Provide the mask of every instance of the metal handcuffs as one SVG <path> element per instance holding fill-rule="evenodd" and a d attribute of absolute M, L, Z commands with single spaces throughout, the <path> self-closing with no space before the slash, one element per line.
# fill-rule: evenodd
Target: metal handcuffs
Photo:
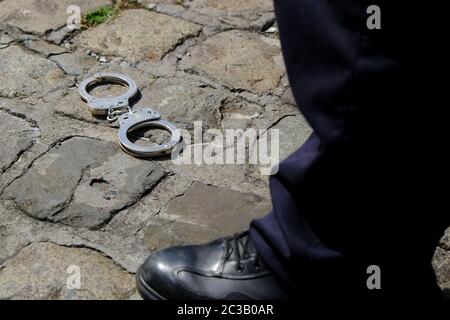
<path fill-rule="evenodd" d="M 117 120 L 119 125 L 118 139 L 121 147 L 125 152 L 133 156 L 144 158 L 162 156 L 170 153 L 181 140 L 181 134 L 179 129 L 169 122 L 160 119 L 161 114 L 149 108 L 143 108 L 133 111 L 128 103 L 138 94 L 138 88 L 134 80 L 127 76 L 114 73 L 98 73 L 92 77 L 85 79 L 79 86 L 79 92 L 83 100 L 86 101 L 93 115 L 107 115 L 108 121 L 113 122 Z M 134 131 L 146 127 L 155 127 L 163 129 L 171 133 L 171 141 L 162 145 L 148 146 L 142 146 L 131 142 L 127 136 Z M 120 96 L 111 98 L 96 98 L 89 94 L 87 91 L 95 85 L 106 82 L 109 83 L 117 83 L 128 87 L 128 91 L 124 94 Z"/>

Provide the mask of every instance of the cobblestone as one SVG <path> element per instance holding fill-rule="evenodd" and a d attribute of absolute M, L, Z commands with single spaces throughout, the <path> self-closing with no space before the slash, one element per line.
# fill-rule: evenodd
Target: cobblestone
<path fill-rule="evenodd" d="M 2 152 L 0 163 L 0 299 L 138 299 L 132 274 L 152 251 L 171 245 L 203 242 L 244 230 L 252 219 L 262 216 L 270 210 L 268 177 L 262 176 L 258 166 L 246 164 L 232 165 L 176 164 L 170 159 L 139 160 L 126 155 L 117 146 L 117 125 L 111 125 L 102 117 L 93 116 L 78 95 L 77 82 L 98 72 L 117 72 L 129 75 L 137 82 L 141 92 L 131 106 L 149 106 L 161 112 L 165 118 L 192 133 L 194 121 L 202 121 L 204 129 L 279 129 L 281 142 L 280 155 L 284 159 L 307 140 L 311 130 L 295 105 L 283 63 L 271 0 L 141 0 L 124 7 L 118 16 L 104 24 L 71 32 L 66 27 L 68 5 L 79 5 L 83 13 L 113 2 L 106 0 L 0 0 L 0 123 Z M 450 228 L 437 249 L 433 262 L 439 283 L 450 298 Z M 67 282 L 71 275 L 67 271 L 69 266 L 79 266 L 81 274 L 81 289 L 68 289 Z M 92 93 L 97 96 L 113 96 L 124 91 L 123 87 L 110 84 L 94 88 Z M 141 132 L 140 142 L 147 143 L 154 132 Z"/>

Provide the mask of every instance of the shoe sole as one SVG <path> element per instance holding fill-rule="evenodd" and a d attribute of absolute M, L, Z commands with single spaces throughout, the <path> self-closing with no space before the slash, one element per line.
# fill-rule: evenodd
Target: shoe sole
<path fill-rule="evenodd" d="M 145 281 L 142 276 L 142 268 L 140 268 L 136 274 L 136 280 L 138 291 L 141 296 L 144 300 L 168 300 L 165 298 L 149 286 Z"/>

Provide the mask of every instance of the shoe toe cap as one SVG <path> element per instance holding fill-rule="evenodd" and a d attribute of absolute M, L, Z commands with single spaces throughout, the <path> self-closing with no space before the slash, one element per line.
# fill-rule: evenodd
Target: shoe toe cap
<path fill-rule="evenodd" d="M 168 299 L 175 298 L 170 296 L 173 292 L 177 292 L 177 290 L 173 290 L 178 284 L 176 273 L 179 269 L 183 267 L 183 252 L 176 248 L 169 248 L 152 254 L 141 267 L 140 272 L 141 281 L 144 281 L 148 287 L 155 291 L 160 295 Z"/>

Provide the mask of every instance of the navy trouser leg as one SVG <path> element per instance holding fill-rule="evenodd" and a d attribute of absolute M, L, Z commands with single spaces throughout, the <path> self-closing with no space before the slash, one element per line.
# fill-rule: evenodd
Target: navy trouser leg
<path fill-rule="evenodd" d="M 275 0 L 277 18 L 286 66 L 294 95 L 302 113 L 315 131 L 304 145 L 280 165 L 279 172 L 270 179 L 273 210 L 267 217 L 252 222 L 250 233 L 263 259 L 281 279 L 300 288 L 309 281 L 319 289 L 341 282 L 360 290 L 366 290 L 366 267 L 377 264 L 382 270 L 384 292 L 397 293 L 400 289 L 415 294 L 408 287 L 424 294 L 437 290 L 430 262 L 433 252 L 443 231 L 449 222 L 448 217 L 433 206 L 438 194 L 428 195 L 425 181 L 433 169 L 423 165 L 428 158 L 412 142 L 433 144 L 425 133 L 416 139 L 417 126 L 413 124 L 420 116 L 412 106 L 420 98 L 429 94 L 427 85 L 422 85 L 419 91 L 413 91 L 419 81 L 408 67 L 409 50 L 413 48 L 402 20 L 397 15 L 402 13 L 400 4 L 381 2 L 383 30 L 369 30 L 366 25 L 368 2 L 361 0 Z M 414 210 L 423 210 L 418 215 Z M 418 42 L 421 35 L 416 33 Z"/>

